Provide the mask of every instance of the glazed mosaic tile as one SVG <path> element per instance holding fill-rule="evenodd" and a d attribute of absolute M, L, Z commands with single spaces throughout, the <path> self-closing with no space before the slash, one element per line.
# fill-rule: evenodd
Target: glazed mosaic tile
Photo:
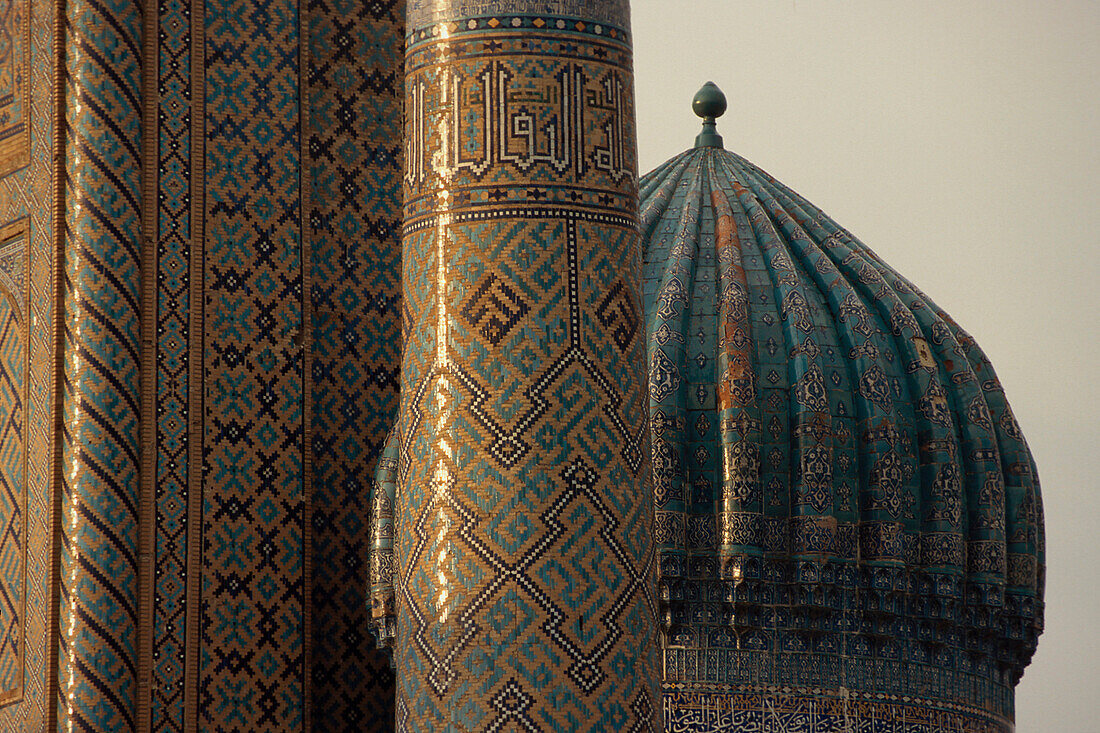
<path fill-rule="evenodd" d="M 301 80 L 299 53 L 301 27 L 296 4 L 228 2 L 208 6 L 205 21 L 204 177 L 203 216 L 204 235 L 201 350 L 203 449 L 201 577 L 199 631 L 201 638 L 197 672 L 199 725 L 223 730 L 272 731 L 301 728 L 305 717 L 305 560 L 304 391 L 303 238 L 301 220 Z"/>
<path fill-rule="evenodd" d="M 332 713 L 312 722 L 317 730 L 385 729 L 393 676 L 364 643 L 367 537 L 358 537 L 354 499 L 367 497 L 354 478 L 370 472 L 396 398 L 397 226 L 400 147 L 389 133 L 399 105 L 403 4 L 309 5 L 300 16 L 291 7 L 164 2 L 145 15 L 156 42 L 142 46 L 136 6 L 92 6 L 79 17 L 133 34 L 120 40 L 70 36 L 87 54 L 69 54 L 70 67 L 98 62 L 107 74 L 70 73 L 83 115 L 120 136 L 113 155 L 129 155 L 131 178 L 102 178 L 103 168 L 80 166 L 92 189 L 138 211 L 147 198 L 157 205 L 150 235 L 112 208 L 119 229 L 85 248 L 89 261 L 131 257 L 132 268 L 100 271 L 118 278 L 100 291 L 113 308 L 131 307 L 131 321 L 112 315 L 119 337 L 136 337 L 141 287 L 149 287 L 155 345 L 121 351 L 145 366 L 141 378 L 122 369 L 101 398 L 131 407 L 133 420 L 116 415 L 106 426 L 137 440 L 138 383 L 155 385 L 149 443 L 156 458 L 149 494 L 140 493 L 136 442 L 115 455 L 133 469 L 112 472 L 112 489 L 97 490 L 100 502 L 119 502 L 131 515 L 112 515 L 111 532 L 93 537 L 96 522 L 74 524 L 70 534 L 91 547 L 103 539 L 122 549 L 130 569 L 99 576 L 106 554 L 87 567 L 89 581 L 113 580 L 100 604 L 121 603 L 129 627 L 114 618 L 62 647 L 62 661 L 92 675 L 61 692 L 59 719 L 104 730 L 185 730 L 197 724 L 224 730 L 278 730 L 305 725 L 314 699 Z M 123 86 L 120 105 L 106 105 L 86 80 Z M 144 144 L 135 127 L 155 104 L 153 143 Z M 80 333 L 90 312 L 70 307 L 72 334 Z M 391 323 L 389 334 L 364 328 L 378 314 Z M 71 210 L 95 222 L 94 198 Z M 84 503 L 82 483 L 67 494 L 75 508 Z M 152 557 L 147 575 L 138 577 L 140 539 L 143 557 Z M 364 132 L 380 141 L 375 149 L 358 148 Z M 71 227 L 90 235 L 98 226 L 72 219 Z M 74 288 L 95 284 L 82 273 L 69 277 Z M 363 440 L 334 442 L 349 427 Z M 349 393 L 366 402 L 349 414 Z M 312 555 L 305 529 L 314 524 Z M 90 161 L 104 152 L 89 143 Z M 136 500 L 149 495 L 150 513 Z M 315 557 L 323 570 L 308 574 Z M 309 462 L 308 440 L 319 459 Z M 321 653 L 309 655 L 315 638 Z"/>
<path fill-rule="evenodd" d="M 192 71 L 192 33 L 191 4 L 183 0 L 167 0 L 158 7 L 157 82 L 159 91 L 157 143 L 158 197 L 157 219 L 156 380 L 157 385 L 155 538 L 155 598 L 151 616 L 152 632 L 150 718 L 151 730 L 182 733 L 185 726 L 185 688 L 192 675 L 185 675 L 187 639 L 192 626 L 188 625 L 188 570 L 193 567 L 198 519 L 194 519 L 188 493 L 195 475 L 191 458 L 197 441 L 192 438 L 189 419 L 192 361 L 192 261 L 201 249 L 193 245 L 193 151 L 196 147 L 191 122 L 198 109 L 192 103 L 196 91 Z"/>
<path fill-rule="evenodd" d="M 910 697 L 905 698 L 879 695 L 841 694 L 826 689 L 775 687 L 766 689 L 752 688 L 721 694 L 691 692 L 665 693 L 665 730 L 669 733 L 696 733 L 725 730 L 752 733 L 1008 733 L 1014 729 L 1008 721 L 978 709 L 969 709 L 935 700 Z"/>
<path fill-rule="evenodd" d="M 712 123 L 692 149 L 636 183 L 628 6 L 624 0 L 231 2 L 11 1 L 0 14 L 0 218 L 0 729 L 100 731 L 637 730 L 712 731 L 1009 732 L 1014 687 L 1043 626 L 1044 533 L 1035 465 L 990 364 L 972 338 L 916 288 L 808 202 L 738 156 L 725 152 Z M 370 650 L 369 624 L 389 650 Z"/>
<path fill-rule="evenodd" d="M 219 3 L 202 8 L 168 2 L 158 7 L 158 75 L 157 423 L 156 592 L 154 598 L 152 730 L 182 730 L 201 713 L 209 724 L 244 730 L 281 729 L 287 719 L 304 722 L 310 704 L 328 711 L 311 723 L 318 730 L 385 729 L 393 675 L 364 642 L 366 555 L 365 520 L 355 509 L 367 492 L 356 479 L 369 472 L 396 398 L 397 249 L 399 148 L 390 134 L 400 103 L 398 68 L 404 16 L 402 3 L 307 4 L 298 17 L 277 6 L 257 16 Z M 267 480 L 258 485 L 233 479 L 262 466 Z M 272 95 L 295 90 L 299 104 L 276 107 Z M 312 526 L 312 580 L 307 581 L 306 521 Z M 283 124 L 300 113 L 304 131 Z M 391 331 L 369 331 L 390 317 Z M 304 189 L 295 182 L 299 168 L 309 183 Z M 250 80 L 245 86 L 220 84 L 227 79 Z"/>
<path fill-rule="evenodd" d="M 464 22 L 468 24 L 471 18 L 496 19 L 499 26 L 504 27 L 517 15 L 538 16 L 555 23 L 559 20 L 590 24 L 606 23 L 623 29 L 629 25 L 629 0 L 502 0 L 409 0 L 408 23 L 410 30 L 419 30 L 435 24 Z"/>

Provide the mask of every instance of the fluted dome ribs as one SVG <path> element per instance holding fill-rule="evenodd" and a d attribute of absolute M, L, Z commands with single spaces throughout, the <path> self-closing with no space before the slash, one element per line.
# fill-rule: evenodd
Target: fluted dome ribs
<path fill-rule="evenodd" d="M 698 147 L 668 161 L 640 181 L 654 482 L 666 649 L 666 681 L 805 684 L 891 692 L 917 688 L 1011 717 L 1011 689 L 1028 663 L 1042 625 L 1042 526 L 1039 490 L 1032 459 L 989 361 L 970 337 L 928 298 L 823 213 L 744 159 L 717 147 Z M 719 680 L 696 660 L 730 658 Z"/>

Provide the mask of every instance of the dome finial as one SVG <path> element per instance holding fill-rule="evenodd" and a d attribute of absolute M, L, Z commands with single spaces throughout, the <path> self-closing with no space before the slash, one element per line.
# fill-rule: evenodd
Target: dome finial
<path fill-rule="evenodd" d="M 692 103 L 692 108 L 696 115 L 703 118 L 703 130 L 696 138 L 695 147 L 715 147 L 724 148 L 722 137 L 717 133 L 715 120 L 724 114 L 727 108 L 727 101 L 723 92 L 713 82 L 709 81 L 695 94 Z"/>

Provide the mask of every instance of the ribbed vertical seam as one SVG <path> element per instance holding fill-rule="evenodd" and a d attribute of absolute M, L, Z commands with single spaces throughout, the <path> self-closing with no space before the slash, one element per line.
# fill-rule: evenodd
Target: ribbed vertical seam
<path fill-rule="evenodd" d="M 63 342 L 64 300 L 63 296 L 65 187 L 64 182 L 65 135 L 64 113 L 66 104 L 64 74 L 66 63 L 64 23 L 66 0 L 55 0 L 53 23 L 53 103 L 51 107 L 53 138 L 51 142 L 51 178 L 54 198 L 51 205 L 54 262 L 52 272 L 53 321 L 50 325 L 53 348 L 51 408 L 53 412 L 52 429 L 53 442 L 51 460 L 49 498 L 52 534 L 49 578 L 50 600 L 47 639 L 49 645 L 45 704 L 45 731 L 57 731 L 60 695 L 59 676 L 60 628 L 60 581 L 62 542 L 61 506 L 63 471 L 62 453 L 64 428 L 63 411 Z"/>
<path fill-rule="evenodd" d="M 140 392 L 141 397 L 140 434 L 139 553 L 138 642 L 136 728 L 139 733 L 150 733 L 152 728 L 152 665 L 153 661 L 156 516 L 157 426 L 157 344 L 156 335 L 158 252 L 158 158 L 157 111 L 159 106 L 158 79 L 158 44 L 159 16 L 157 0 L 143 0 L 142 74 L 142 103 L 141 218 L 142 224 L 141 349 Z"/>
<path fill-rule="evenodd" d="M 202 502 L 204 430 L 204 304 L 203 300 L 205 239 L 204 213 L 205 183 L 205 34 L 205 0 L 195 0 L 191 6 L 191 159 L 190 196 L 191 216 L 189 321 L 188 332 L 188 460 L 186 580 L 186 598 L 184 672 L 184 730 L 190 733 L 198 731 L 198 701 L 200 657 Z"/>

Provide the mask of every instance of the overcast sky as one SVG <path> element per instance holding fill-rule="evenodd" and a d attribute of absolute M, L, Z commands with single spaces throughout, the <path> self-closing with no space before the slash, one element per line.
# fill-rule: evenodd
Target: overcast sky
<path fill-rule="evenodd" d="M 1100 2 L 816 0 L 633 0 L 640 162 L 644 172 L 691 145 L 699 127 L 689 102 L 701 83 L 713 79 L 729 98 L 729 110 L 718 125 L 727 145 L 812 201 L 915 283 L 971 333 L 991 358 L 1039 466 L 1048 538 L 1047 628 L 1016 695 L 1018 733 L 1100 732 L 1100 557 L 1096 557 L 1100 522 L 1100 264 Z"/>

